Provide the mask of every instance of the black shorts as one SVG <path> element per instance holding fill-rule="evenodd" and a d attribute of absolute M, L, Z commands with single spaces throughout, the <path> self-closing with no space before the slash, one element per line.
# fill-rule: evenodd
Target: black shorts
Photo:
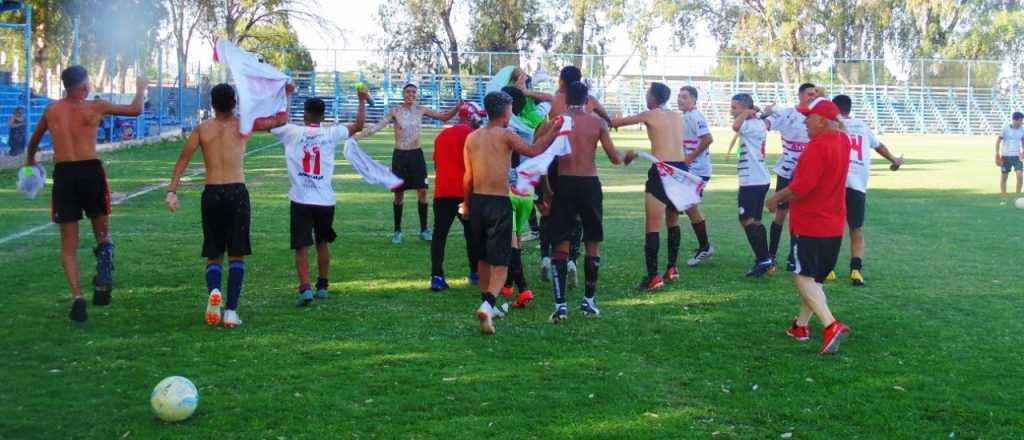
<path fill-rule="evenodd" d="M 676 211 L 675 206 L 668 197 L 666 193 L 658 170 L 656 165 L 652 164 L 648 172 L 648 177 L 645 186 L 645 192 L 650 194 L 665 205 L 670 211 Z M 667 164 L 688 172 L 689 166 L 684 162 L 664 162 Z"/>
<path fill-rule="evenodd" d="M 109 189 L 104 169 L 99 159 L 56 163 L 54 167 L 51 207 L 51 217 L 53 222 L 60 223 L 77 222 L 83 218 L 83 210 L 87 217 L 91 219 L 100 216 L 109 215 L 111 211 L 111 202 Z"/>
<path fill-rule="evenodd" d="M 833 271 L 837 262 L 842 241 L 842 236 L 825 238 L 801 236 L 795 236 L 792 246 L 792 252 L 795 262 L 795 273 L 804 276 L 814 278 L 817 283 L 823 283 L 828 274 Z"/>
<path fill-rule="evenodd" d="M 500 196 L 472 194 L 470 198 L 470 246 L 472 254 L 474 260 L 483 261 L 493 266 L 508 266 L 510 261 L 512 252 L 513 214 L 511 202 L 509 196 Z"/>
<path fill-rule="evenodd" d="M 1021 160 L 1019 156 L 1002 156 L 1002 168 L 1001 166 L 1002 173 L 1009 173 L 1013 171 L 1021 172 L 1024 167 Z"/>
<path fill-rule="evenodd" d="M 866 205 L 866 193 L 849 188 L 846 188 L 847 219 L 848 225 L 851 230 L 863 227 L 865 221 Z"/>
<path fill-rule="evenodd" d="M 788 187 L 791 179 L 780 176 L 777 176 L 776 189 L 776 193 L 781 191 Z M 779 204 L 778 208 L 785 210 L 789 208 L 789 202 Z"/>
<path fill-rule="evenodd" d="M 337 236 L 333 228 L 333 222 L 335 210 L 335 206 L 326 206 L 303 204 L 292 201 L 290 205 L 290 241 L 291 249 L 298 249 L 311 246 L 315 243 L 317 244 L 334 242 Z"/>
<path fill-rule="evenodd" d="M 426 189 L 428 185 L 427 169 L 422 149 L 408 150 L 401 150 L 395 149 L 393 152 L 391 170 L 395 175 L 403 180 L 403 185 L 392 191 L 400 191 L 416 189 Z"/>
<path fill-rule="evenodd" d="M 582 224 L 583 231 L 582 242 L 599 242 L 603 240 L 603 194 L 600 180 L 595 176 L 559 176 L 554 186 L 554 193 L 549 220 L 549 230 L 551 239 L 553 243 L 572 240 L 577 223 Z"/>
<path fill-rule="evenodd" d="M 240 183 L 217 185 L 206 185 L 202 194 L 201 210 L 204 240 L 202 254 L 206 258 L 221 258 L 225 252 L 231 257 L 251 255 L 250 232 L 250 216 L 251 212 L 249 194 L 245 185 Z"/>
<path fill-rule="evenodd" d="M 748 219 L 760 221 L 762 218 L 765 201 L 770 185 L 756 185 L 754 186 L 741 186 L 738 192 L 737 199 L 739 219 L 742 221 Z"/>

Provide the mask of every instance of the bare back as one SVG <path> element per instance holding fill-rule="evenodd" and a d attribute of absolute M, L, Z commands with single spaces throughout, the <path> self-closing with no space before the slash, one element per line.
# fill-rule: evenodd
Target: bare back
<path fill-rule="evenodd" d="M 573 126 L 570 141 L 572 150 L 571 154 L 559 157 L 558 174 L 570 176 L 597 176 L 597 169 L 595 161 L 598 142 L 607 135 L 608 131 L 605 121 L 589 112 L 569 109 L 565 114 L 572 118 Z M 602 145 L 607 149 L 610 145 Z"/>
<path fill-rule="evenodd" d="M 685 127 L 685 123 L 680 113 L 662 108 L 646 111 L 644 117 L 644 122 L 648 130 L 648 135 L 651 145 L 653 155 L 660 160 L 671 162 L 679 162 L 685 159 L 683 144 L 683 135 Z"/>
<path fill-rule="evenodd" d="M 517 136 L 504 128 L 491 126 L 478 129 L 469 135 L 466 142 L 465 152 L 467 165 L 467 172 L 472 174 L 472 193 L 486 195 L 507 196 L 509 192 L 509 170 L 511 166 L 511 153 L 513 149 L 513 142 L 511 138 Z"/>
<path fill-rule="evenodd" d="M 78 99 L 66 98 L 58 101 L 48 107 L 44 114 L 45 124 L 51 135 L 55 162 L 66 162 L 96 159 L 96 138 L 97 130 L 104 116 L 103 104 L 97 101 L 87 101 Z"/>
<path fill-rule="evenodd" d="M 197 128 L 199 139 L 199 144 L 202 150 L 206 172 L 206 184 L 216 184 L 244 183 L 243 159 L 246 148 L 246 140 L 240 135 L 238 118 L 232 116 L 223 118 L 219 116 L 201 123 Z"/>

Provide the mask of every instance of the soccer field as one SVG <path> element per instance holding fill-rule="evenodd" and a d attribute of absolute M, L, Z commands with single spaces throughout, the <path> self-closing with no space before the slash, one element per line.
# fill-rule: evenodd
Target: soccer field
<path fill-rule="evenodd" d="M 161 188 L 115 206 L 111 226 L 116 248 L 114 304 L 105 308 L 90 306 L 87 325 L 68 321 L 69 294 L 60 266 L 57 229 L 51 226 L 0 245 L 2 371 L 6 382 L 0 389 L 0 438 L 192 439 L 403 438 L 1016 438 L 1024 435 L 1024 359 L 1020 352 L 1024 304 L 1018 282 L 1019 228 L 1024 211 L 999 204 L 991 137 L 895 135 L 880 138 L 908 162 L 896 173 L 876 154 L 868 197 L 866 287 L 854 288 L 846 281 L 849 250 L 844 244 L 837 272 L 841 280 L 825 287 L 834 312 L 854 330 L 837 357 L 817 356 L 821 326 L 812 320 L 812 342 L 796 343 L 783 334 L 797 310 L 798 296 L 787 273 L 747 280 L 743 275 L 754 259 L 736 217 L 735 163 L 723 158 L 731 133 L 715 131 L 714 168 L 704 207 L 716 255 L 707 266 L 682 269 L 682 279 L 651 295 L 633 289 L 643 274 L 643 188 L 647 164 L 613 168 L 602 154 L 599 159 L 605 194 L 605 228 L 599 298 L 604 316 L 588 320 L 573 309 L 568 324 L 555 326 L 546 321 L 553 304 L 549 285 L 538 280 L 536 241 L 524 246 L 528 277 L 538 301 L 498 322 L 495 337 L 481 337 L 474 311 L 479 304 L 478 290 L 466 283 L 462 235 L 456 225 L 449 241 L 446 268 L 453 289 L 443 294 L 429 292 L 429 246 L 408 232 L 402 245 L 391 245 L 391 195 L 381 187 L 366 185 L 342 160 L 334 177 L 339 200 L 331 277 L 332 298 L 307 308 L 294 307 L 296 280 L 288 236 L 288 182 L 281 148 L 268 136 L 254 136 L 245 168 L 252 199 L 252 254 L 239 313 L 246 324 L 235 330 L 206 326 L 199 201 L 201 176 L 181 188 L 182 210 L 168 213 Z M 166 182 L 182 143 L 170 142 L 104 154 L 114 197 Z M 152 386 L 170 374 L 186 376 L 198 386 L 201 398 L 197 414 L 185 422 L 169 425 L 155 419 L 148 401 Z M 49 192 L 31 201 L 14 191 L 14 170 L 0 174 L 0 240 L 49 221 Z M 84 287 L 93 274 L 92 236 L 83 221 L 80 254 Z M 389 131 L 363 143 L 368 152 L 388 164 L 392 137 Z M 620 147 L 647 148 L 644 133 L 621 131 L 614 137 Z M 696 245 L 691 229 L 683 225 L 683 255 Z M 416 231 L 415 209 L 405 209 L 405 230 Z M 778 156 L 778 135 L 771 134 L 769 163 Z M 570 292 L 570 306 L 582 297 L 582 287 Z M 424 146 L 431 145 L 435 130 L 424 133 Z M 202 169 L 198 153 L 189 170 Z"/>

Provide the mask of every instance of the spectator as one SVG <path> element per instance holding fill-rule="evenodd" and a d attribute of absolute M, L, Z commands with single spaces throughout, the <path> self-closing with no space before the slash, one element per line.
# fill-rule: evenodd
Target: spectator
<path fill-rule="evenodd" d="M 10 147 L 9 155 L 13 156 L 19 155 L 24 151 L 26 144 L 26 124 L 24 108 L 16 107 L 8 122 L 9 132 L 9 138 L 8 142 Z"/>

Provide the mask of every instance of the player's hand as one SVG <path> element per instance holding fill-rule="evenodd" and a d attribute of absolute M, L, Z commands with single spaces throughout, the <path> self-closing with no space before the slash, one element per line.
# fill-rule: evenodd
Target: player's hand
<path fill-rule="evenodd" d="M 893 171 L 897 171 L 904 163 L 905 162 L 903 157 L 899 157 L 894 160 L 890 166 L 890 170 Z"/>
<path fill-rule="evenodd" d="M 468 201 L 464 201 L 458 205 L 458 212 L 462 219 L 469 220 L 469 214 L 470 206 Z"/>
<path fill-rule="evenodd" d="M 999 155 L 997 155 L 995 160 L 996 166 L 1002 166 L 1003 164 L 1003 160 L 1001 156 Z"/>
<path fill-rule="evenodd" d="M 777 210 L 779 205 L 778 197 L 772 196 L 766 202 L 766 206 L 770 212 L 774 214 Z"/>
<path fill-rule="evenodd" d="M 357 95 L 358 99 L 362 102 L 365 102 L 369 100 L 369 95 L 368 88 L 364 85 L 359 86 L 361 87 L 357 87 Z"/>
<path fill-rule="evenodd" d="M 291 81 L 289 81 L 285 86 L 285 90 L 287 95 L 292 95 L 295 93 L 296 87 L 295 83 Z"/>
<path fill-rule="evenodd" d="M 638 154 L 633 150 L 628 150 L 623 159 L 623 163 L 625 167 L 631 164 L 638 156 Z"/>
<path fill-rule="evenodd" d="M 165 202 L 168 208 L 172 213 L 178 210 L 180 206 L 178 198 L 175 192 L 168 192 L 165 198 Z"/>

